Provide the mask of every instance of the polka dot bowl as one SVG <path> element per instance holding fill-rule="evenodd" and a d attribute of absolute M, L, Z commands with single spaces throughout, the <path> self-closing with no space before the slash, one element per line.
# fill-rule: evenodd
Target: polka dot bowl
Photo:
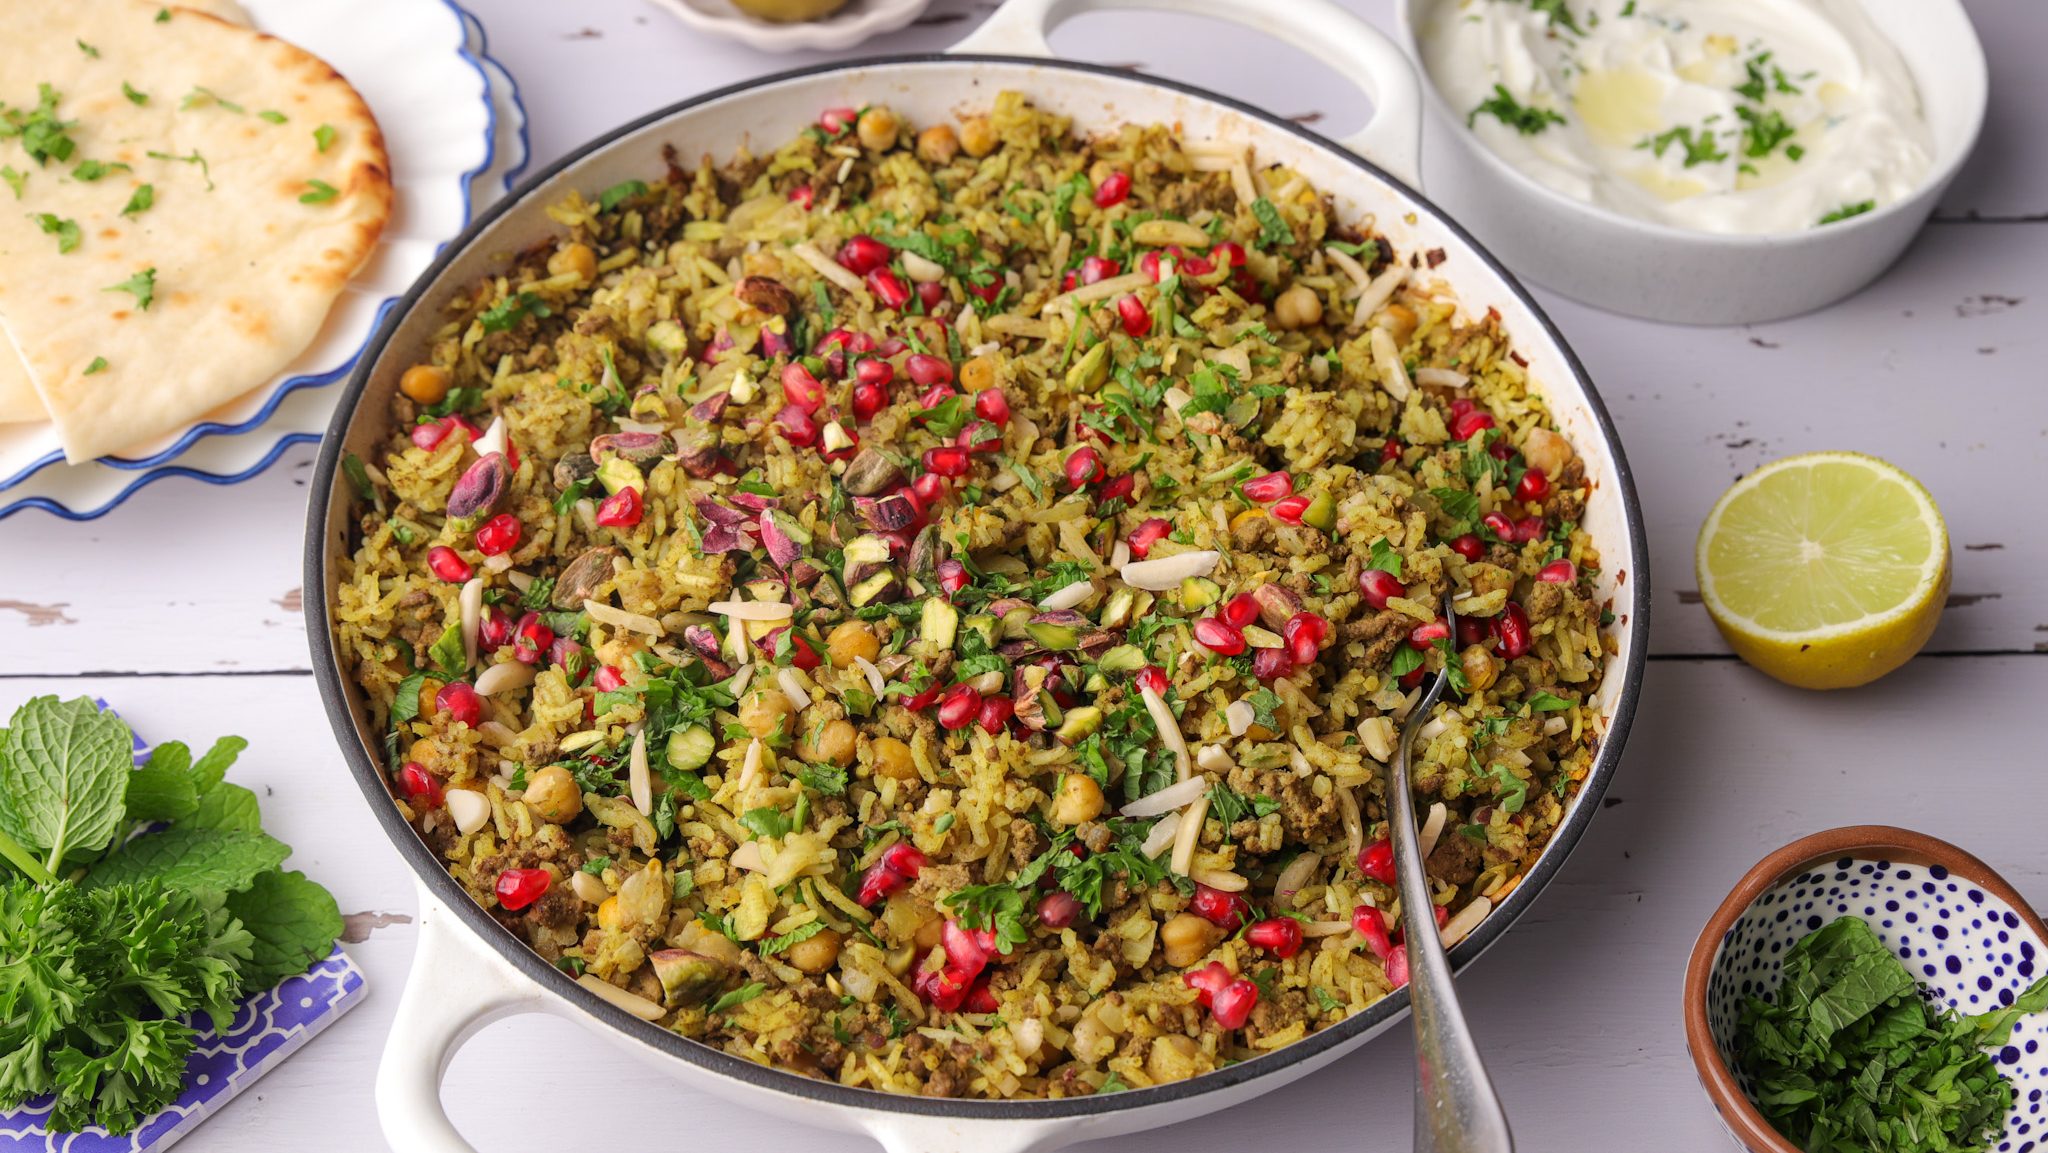
<path fill-rule="evenodd" d="M 1764 859 L 1739 882 L 1702 932 L 1689 960 L 1684 988 L 1686 1037 L 1700 1080 L 1735 1142 L 1752 1153 L 1799 1153 L 1794 1144 L 1771 1128 L 1750 1101 L 1747 1081 L 1733 1066 L 1733 1036 L 1741 1002 L 1749 995 L 1770 996 L 1779 984 L 1780 959 L 1795 941 L 1841 915 L 1863 918 L 1937 1002 L 1965 1016 L 2004 1006 L 2048 970 L 2048 929 L 2020 895 L 1988 865 L 1953 845 L 1911 831 L 1883 826 L 1853 826 L 1807 836 Z M 2023 1019 L 1993 1060 L 2017 1090 L 2003 1137 L 1990 1146 L 1999 1153 L 2048 1153 L 2048 1012 Z"/>

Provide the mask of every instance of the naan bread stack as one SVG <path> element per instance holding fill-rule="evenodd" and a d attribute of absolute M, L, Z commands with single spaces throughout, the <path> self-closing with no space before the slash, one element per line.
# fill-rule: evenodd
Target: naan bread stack
<path fill-rule="evenodd" d="M 69 461 L 87 460 L 161 437 L 269 380 L 312 342 L 336 298 L 371 253 L 392 211 L 392 187 L 382 138 L 371 112 L 347 82 L 318 58 L 292 45 L 197 10 L 138 0 L 67 0 L 11 6 L 0 46 L 0 327 L 0 422 L 53 419 Z"/>

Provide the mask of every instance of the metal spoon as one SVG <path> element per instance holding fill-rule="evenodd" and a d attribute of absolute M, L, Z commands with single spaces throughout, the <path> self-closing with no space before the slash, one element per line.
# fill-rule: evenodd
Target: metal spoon
<path fill-rule="evenodd" d="M 1509 1124 L 1459 1005 L 1445 951 L 1429 917 L 1414 912 L 1431 909 L 1432 901 L 1419 844 L 1409 754 L 1416 734 L 1446 690 L 1449 682 L 1449 665 L 1433 679 L 1406 719 L 1393 765 L 1389 791 L 1393 848 L 1404 922 L 1417 1061 L 1413 1147 L 1416 1153 L 1513 1153 Z M 1448 594 L 1442 610 L 1452 638 L 1456 636 L 1456 618 Z"/>

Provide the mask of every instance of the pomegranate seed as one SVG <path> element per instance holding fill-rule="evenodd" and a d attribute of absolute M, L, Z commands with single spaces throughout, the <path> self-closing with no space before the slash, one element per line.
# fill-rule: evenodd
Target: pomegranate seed
<path fill-rule="evenodd" d="M 935 281 L 918 283 L 915 292 L 927 313 L 935 312 L 944 299 L 945 291 L 943 284 Z"/>
<path fill-rule="evenodd" d="M 1353 910 L 1352 923 L 1355 930 L 1365 938 L 1367 946 L 1375 956 L 1384 960 L 1393 948 L 1390 934 L 1383 914 L 1375 906 L 1359 905 Z"/>
<path fill-rule="evenodd" d="M 508 553 L 518 545 L 523 534 L 523 526 L 516 516 L 508 513 L 493 516 L 477 529 L 475 537 L 477 547 L 484 555 L 491 556 Z"/>
<path fill-rule="evenodd" d="M 1072 291 L 1079 285 L 1077 269 L 1069 269 L 1064 273 L 1060 282 L 1060 289 L 1063 293 Z"/>
<path fill-rule="evenodd" d="M 1142 338 L 1151 330 L 1152 318 L 1150 312 L 1142 301 L 1135 294 L 1128 294 L 1119 298 L 1115 305 L 1119 320 L 1125 332 L 1133 338 Z"/>
<path fill-rule="evenodd" d="M 1380 463 L 1384 464 L 1398 462 L 1405 447 L 1398 438 L 1389 437 L 1382 446 L 1380 452 Z"/>
<path fill-rule="evenodd" d="M 879 863 L 907 879 L 915 880 L 928 863 L 928 857 L 907 841 L 900 841 L 891 845 L 879 858 Z"/>
<path fill-rule="evenodd" d="M 1233 932 L 1250 917 L 1251 908 L 1248 901 L 1239 895 L 1222 891 L 1198 882 L 1189 904 L 1189 910 L 1204 919 Z"/>
<path fill-rule="evenodd" d="M 1479 561 L 1485 553 L 1485 546 L 1478 536 L 1471 534 L 1464 534 L 1451 541 L 1448 546 L 1467 561 Z"/>
<path fill-rule="evenodd" d="M 791 662 L 794 667 L 804 671 L 814 670 L 823 663 L 823 658 L 801 634 L 793 634 L 791 638 Z"/>
<path fill-rule="evenodd" d="M 1226 1030 L 1241 1029 L 1248 1021 L 1259 999 L 1258 987 L 1249 980 L 1241 978 L 1234 981 L 1213 996 L 1211 1007 L 1212 1016 L 1218 1026 Z"/>
<path fill-rule="evenodd" d="M 1142 522 L 1133 530 L 1128 539 L 1131 554 L 1140 560 L 1147 557 L 1150 549 L 1155 543 L 1169 535 L 1172 530 L 1172 523 L 1165 518 L 1153 517 Z"/>
<path fill-rule="evenodd" d="M 786 196 L 789 201 L 799 204 L 802 209 L 808 211 L 812 208 L 814 197 L 814 192 L 811 185 L 803 184 L 792 188 Z"/>
<path fill-rule="evenodd" d="M 838 263 L 856 275 L 864 277 L 888 264 L 891 254 L 889 247 L 870 235 L 861 234 L 853 237 L 844 244 L 837 255 Z"/>
<path fill-rule="evenodd" d="M 1297 525 L 1301 523 L 1303 515 L 1310 503 L 1310 499 L 1307 495 L 1295 494 L 1280 498 L 1272 504 L 1269 511 L 1274 518 L 1290 525 Z"/>
<path fill-rule="evenodd" d="M 1381 569 L 1367 569 L 1360 574 L 1358 582 L 1361 594 L 1367 604 L 1376 611 L 1385 609 L 1390 598 L 1405 597 L 1407 591 L 1405 585 L 1391 573 Z"/>
<path fill-rule="evenodd" d="M 514 656 L 519 662 L 530 664 L 537 663 L 542 655 L 552 644 L 555 638 L 553 630 L 541 620 L 538 612 L 528 611 L 520 620 L 515 631 L 514 644 Z"/>
<path fill-rule="evenodd" d="M 1222 266 L 1232 268 L 1239 268 L 1246 264 L 1247 257 L 1244 248 L 1236 242 L 1224 241 L 1212 247 L 1208 254 L 1209 259 Z"/>
<path fill-rule="evenodd" d="M 1128 196 L 1131 189 L 1132 181 L 1128 173 L 1118 170 L 1113 171 L 1096 186 L 1093 193 L 1093 201 L 1100 209 L 1112 207 L 1124 201 Z"/>
<path fill-rule="evenodd" d="M 986 732 L 992 736 L 998 734 L 1009 722 L 1014 713 L 1014 703 L 1010 697 L 998 695 L 984 698 L 976 718 L 976 723 Z"/>
<path fill-rule="evenodd" d="M 1134 491 L 1135 477 L 1130 474 L 1119 474 L 1104 483 L 1098 494 L 1100 501 L 1105 502 L 1116 500 L 1129 500 Z"/>
<path fill-rule="evenodd" d="M 1283 636 L 1288 642 L 1289 654 L 1297 664 L 1308 664 L 1315 660 L 1324 641 L 1328 639 L 1331 630 L 1328 620 L 1314 613 L 1303 611 L 1291 616 L 1283 627 Z"/>
<path fill-rule="evenodd" d="M 940 357 L 923 353 L 914 353 L 905 359 L 905 370 L 910 379 L 920 387 L 952 383 L 955 378 L 953 367 L 948 361 Z"/>
<path fill-rule="evenodd" d="M 927 708 L 937 701 L 944 690 L 942 685 L 935 683 L 923 690 L 903 699 L 902 703 L 904 707 L 914 712 Z"/>
<path fill-rule="evenodd" d="M 860 360 L 854 367 L 855 380 L 859 384 L 871 384 L 885 388 L 894 381 L 895 371 L 889 361 L 876 357 L 868 357 Z"/>
<path fill-rule="evenodd" d="M 1570 560 L 1557 560 L 1545 565 L 1539 572 L 1536 578 L 1539 582 L 1561 584 L 1569 584 L 1574 582 L 1577 574 L 1575 565 Z"/>
<path fill-rule="evenodd" d="M 965 449 L 955 446 L 942 446 L 927 450 L 923 458 L 924 467 L 931 473 L 944 477 L 958 477 L 966 474 L 970 465 L 969 453 Z"/>
<path fill-rule="evenodd" d="M 1531 645 L 1528 620 L 1525 610 L 1518 604 L 1510 602 L 1499 616 L 1494 619 L 1494 631 L 1499 644 L 1501 656 L 1507 660 L 1513 660 L 1527 654 Z"/>
<path fill-rule="evenodd" d="M 504 870 L 496 879 L 494 891 L 500 905 L 507 910 L 516 911 L 526 908 L 546 893 L 552 883 L 552 874 L 541 868 L 515 868 Z"/>
<path fill-rule="evenodd" d="M 1405 944 L 1393 946 L 1385 960 L 1385 973 L 1390 984 L 1397 989 L 1406 985 L 1409 981 L 1409 966 Z"/>
<path fill-rule="evenodd" d="M 424 767 L 414 762 L 406 762 L 399 773 L 399 785 L 409 799 L 421 802 L 427 808 L 440 808 L 446 799 L 441 785 Z"/>
<path fill-rule="evenodd" d="M 1474 404 L 1470 399 L 1460 398 L 1452 401 L 1449 407 L 1449 411 L 1453 422 L 1463 418 L 1474 411 Z"/>
<path fill-rule="evenodd" d="M 1229 985 L 1234 978 L 1223 962 L 1211 962 L 1198 969 L 1183 973 L 1183 984 L 1196 990 L 1198 1003 L 1205 1007 L 1212 1006 L 1214 997 Z"/>
<path fill-rule="evenodd" d="M 827 397 L 826 389 L 802 363 L 792 362 L 785 366 L 781 375 L 781 381 L 786 400 L 807 413 L 815 413 L 825 404 Z"/>
<path fill-rule="evenodd" d="M 1492 639 L 1492 625 L 1488 619 L 1470 616 L 1458 617 L 1457 628 L 1458 643 L 1461 648 L 1476 644 L 1490 647 Z"/>
<path fill-rule="evenodd" d="M 1000 1005 L 993 992 L 987 977 L 983 977 L 967 993 L 962 1006 L 968 1013 L 986 1014 L 1000 1012 Z"/>
<path fill-rule="evenodd" d="M 1265 682 L 1289 675 L 1294 671 L 1295 662 L 1287 648 L 1258 648 L 1253 651 L 1252 672 L 1258 680 Z"/>
<path fill-rule="evenodd" d="M 1091 446 L 1082 446 L 1070 453 L 1064 464 L 1064 472 L 1069 487 L 1077 489 L 1098 481 L 1104 476 L 1104 468 L 1100 453 Z"/>
<path fill-rule="evenodd" d="M 852 393 L 851 406 L 855 418 L 860 421 L 869 421 L 888 405 L 889 395 L 884 386 L 870 382 L 863 382 L 856 385 Z M 861 364 L 886 363 L 871 360 Z"/>
<path fill-rule="evenodd" d="M 1154 284 L 1162 281 L 1161 253 L 1155 249 L 1142 254 L 1138 262 L 1139 270 L 1145 273 Z M 1169 249 L 1170 254 L 1178 249 Z"/>
<path fill-rule="evenodd" d="M 939 563 L 935 569 L 942 588 L 949 594 L 958 592 L 970 583 L 971 578 L 963 562 L 950 558 Z"/>
<path fill-rule="evenodd" d="M 893 357 L 905 347 L 902 341 L 892 337 L 887 343 L 886 351 L 871 334 L 863 332 L 850 335 L 846 346 L 849 353 L 856 355 L 876 354 L 885 358 Z"/>
<path fill-rule="evenodd" d="M 1418 626 L 1409 632 L 1409 643 L 1414 649 L 1427 650 L 1437 641 L 1447 638 L 1450 634 L 1449 628 L 1441 618 Z"/>
<path fill-rule="evenodd" d="M 1489 413 L 1473 410 L 1457 416 L 1450 428 L 1454 439 L 1462 442 L 1488 429 L 1495 427 L 1495 420 Z"/>
<path fill-rule="evenodd" d="M 1392 886 L 1396 880 L 1393 851 L 1390 839 L 1382 837 L 1360 851 L 1357 860 L 1359 871 L 1368 879 Z"/>
<path fill-rule="evenodd" d="M 1433 905 L 1432 910 L 1435 927 L 1441 931 L 1449 921 L 1449 913 L 1447 907 L 1440 905 Z"/>
<path fill-rule="evenodd" d="M 1196 620 L 1192 632 L 1195 640 L 1212 651 L 1224 656 L 1232 656 L 1244 651 L 1246 642 L 1240 629 L 1219 618 L 1209 617 Z"/>
<path fill-rule="evenodd" d="M 971 284 L 967 285 L 967 291 L 986 303 L 993 304 L 1000 295 L 1005 285 L 1005 281 L 991 277 L 986 284 L 977 285 Z"/>
<path fill-rule="evenodd" d="M 999 426 L 1007 424 L 1011 416 L 1011 410 L 1005 394 L 998 388 L 988 388 L 976 394 L 974 402 L 974 411 L 978 416 Z"/>
<path fill-rule="evenodd" d="M 426 563 L 435 576 L 444 582 L 455 583 L 467 582 L 473 575 L 473 568 L 453 549 L 446 546 L 434 546 L 427 554 Z"/>
<path fill-rule="evenodd" d="M 863 876 L 857 898 L 861 906 L 870 906 L 906 887 L 915 879 L 928 862 L 924 854 L 908 843 L 899 841 L 888 848 Z"/>
<path fill-rule="evenodd" d="M 936 408 L 954 395 L 954 391 L 948 384 L 940 383 L 931 386 L 922 393 L 919 399 L 920 407 L 927 410 Z"/>
<path fill-rule="evenodd" d="M 1505 437 L 1497 438 L 1488 445 L 1487 450 L 1489 455 L 1504 462 L 1510 460 L 1515 454 L 1515 450 Z"/>
<path fill-rule="evenodd" d="M 946 692 L 939 706 L 937 716 L 940 725 L 947 730 L 962 729 L 975 722 L 978 717 L 982 702 L 981 694 L 971 685 L 963 683 L 955 685 Z"/>
<path fill-rule="evenodd" d="M 1282 959 L 1290 958 L 1300 951 L 1303 943 L 1303 933 L 1300 922 L 1290 917 L 1277 917 L 1255 923 L 1247 929 L 1245 939 L 1254 946 L 1268 951 Z"/>
<path fill-rule="evenodd" d="M 1041 898 L 1037 906 L 1037 917 L 1041 924 L 1056 930 L 1068 927 L 1078 920 L 1082 911 L 1081 901 L 1065 891 L 1054 891 Z"/>
<path fill-rule="evenodd" d="M 630 528 L 639 524 L 643 515 L 643 502 L 639 489 L 627 487 L 600 502 L 595 517 L 596 523 L 602 526 Z"/>
<path fill-rule="evenodd" d="M 1482 524 L 1500 540 L 1504 542 L 1514 542 L 1518 533 L 1514 521 L 1498 511 L 1486 513 L 1482 518 Z"/>
<path fill-rule="evenodd" d="M 921 475 L 911 483 L 910 492 L 921 508 L 928 509 L 939 503 L 948 492 L 945 476 L 936 471 L 930 471 Z M 927 452 L 927 468 L 931 467 L 930 455 L 943 450 L 935 449 Z M 958 449 L 946 449 L 945 452 L 958 452 Z"/>
<path fill-rule="evenodd" d="M 1169 681 L 1163 668 L 1155 665 L 1146 665 L 1133 676 L 1133 683 L 1140 688 L 1149 688 L 1156 694 L 1163 696 L 1168 691 Z"/>
<path fill-rule="evenodd" d="M 594 685 L 601 692 L 615 691 L 623 687 L 626 683 L 623 673 L 614 666 L 599 666 L 594 677 Z"/>
<path fill-rule="evenodd" d="M 949 1012 L 956 1010 L 964 1003 L 968 992 L 968 983 L 964 980 L 959 980 L 949 968 L 933 969 L 921 967 L 913 979 L 913 990 L 936 1009 Z"/>
<path fill-rule="evenodd" d="M 1546 522 L 1540 515 L 1523 518 L 1515 522 L 1515 540 L 1519 542 L 1530 542 L 1542 539 L 1546 532 Z"/>
<path fill-rule="evenodd" d="M 1239 594 L 1224 603 L 1220 610 L 1219 615 L 1224 622 L 1240 630 L 1258 620 L 1260 609 L 1259 602 L 1250 592 Z"/>
<path fill-rule="evenodd" d="M 843 107 L 826 108 L 820 115 L 818 125 L 829 134 L 836 136 L 854 127 L 859 115 L 855 109 Z"/>
<path fill-rule="evenodd" d="M 1271 503 L 1293 493 L 1293 481 L 1291 475 L 1285 471 L 1276 471 L 1247 480 L 1240 487 L 1242 493 L 1248 500 L 1262 504 Z"/>
<path fill-rule="evenodd" d="M 1541 469 L 1529 468 L 1514 487 L 1515 496 L 1522 501 L 1534 502 L 1542 500 L 1549 490 L 1549 485 L 1546 475 Z"/>
<path fill-rule="evenodd" d="M 882 306 L 887 309 L 900 310 L 905 306 L 910 298 L 910 290 L 892 269 L 881 267 L 866 274 L 865 282 L 871 292 Z"/>
<path fill-rule="evenodd" d="M 775 419 L 781 434 L 792 446 L 800 448 L 810 447 L 818 444 L 821 434 L 819 424 L 809 412 L 794 404 L 787 404 L 777 412 Z"/>
<path fill-rule="evenodd" d="M 491 653 L 512 642 L 517 620 L 507 608 L 498 607 L 489 609 L 482 615 L 479 624 L 479 652 Z"/>
<path fill-rule="evenodd" d="M 1189 276 L 1196 277 L 1205 276 L 1214 271 L 1214 264 L 1205 258 L 1197 256 L 1185 256 L 1180 263 L 1180 271 Z"/>
<path fill-rule="evenodd" d="M 437 420 L 415 425 L 410 431 L 409 435 L 414 445 L 424 451 L 434 451 L 447 435 L 450 426 Z"/>
<path fill-rule="evenodd" d="M 1090 255 L 1084 259 L 1079 268 L 1079 280 L 1082 285 L 1091 285 L 1105 279 L 1119 275 L 1122 271 L 1119 262 L 1095 255 Z"/>

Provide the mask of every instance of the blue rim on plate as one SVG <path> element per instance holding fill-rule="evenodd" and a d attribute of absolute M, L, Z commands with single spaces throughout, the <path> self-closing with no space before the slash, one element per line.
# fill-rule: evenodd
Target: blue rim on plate
<path fill-rule="evenodd" d="M 301 388 L 327 386 L 346 376 L 397 298 L 396 294 L 381 302 L 376 318 L 353 353 L 344 362 L 324 372 L 293 377 L 283 382 L 250 419 L 236 423 L 201 422 L 184 431 L 173 444 L 145 458 L 130 458 L 113 455 L 98 457 L 91 463 L 131 471 L 149 470 L 176 458 L 206 436 L 239 435 L 258 428 L 270 418 L 284 398 Z M 465 193 L 471 180 L 489 169 L 495 153 L 497 112 L 491 97 L 490 77 L 478 58 L 483 52 L 480 21 L 452 0 L 438 0 L 455 14 L 462 27 L 479 29 L 479 47 L 472 51 L 466 34 L 457 55 L 468 64 L 482 82 L 485 112 L 485 154 L 480 164 L 462 176 Z M 0 491 L 14 487 L 45 468 L 63 461 L 62 451 L 54 451 L 34 461 L 12 476 L 0 481 Z M 468 226 L 474 213 L 466 195 L 457 232 Z M 16 504 L 0 508 L 0 519 L 15 510 Z M 35 498 L 20 503 L 22 507 L 30 506 Z"/>
<path fill-rule="evenodd" d="M 0 521 L 31 508 L 77 523 L 104 517 L 145 487 L 167 477 L 184 477 L 220 487 L 248 481 L 275 464 L 293 446 L 318 443 L 319 433 L 299 431 L 285 434 L 259 460 L 237 472 L 226 473 L 180 465 L 164 466 L 165 453 L 151 459 L 159 462 L 103 503 L 86 509 L 72 508 L 56 498 L 41 495 L 24 497 L 0 506 Z M 466 42 L 462 55 L 485 77 L 487 96 L 492 90 L 492 70 L 505 81 L 502 90 L 517 114 L 517 161 L 503 172 L 501 191 L 508 193 L 532 162 L 529 117 L 515 77 L 490 54 L 487 30 L 479 18 L 451 0 L 442 0 L 476 36 L 474 49 Z M 292 379 L 271 399 L 254 419 L 239 426 L 197 426 L 187 435 L 193 443 L 213 430 L 239 435 L 252 431 L 271 417 L 287 395 L 307 387 L 325 387 L 348 375 L 362 351 L 360 346 L 347 362 L 327 372 Z M 497 156 L 496 130 L 499 116 L 494 102 L 488 102 L 487 125 L 490 129 L 483 166 L 464 175 L 466 185 L 487 172 Z M 0 491 L 13 486 L 62 456 L 56 453 L 1 484 Z M 379 329 L 397 298 L 392 296 L 380 305 L 370 332 Z M 464 227 L 476 211 L 473 195 L 464 204 Z M 492 65 L 487 70 L 478 59 Z"/>

